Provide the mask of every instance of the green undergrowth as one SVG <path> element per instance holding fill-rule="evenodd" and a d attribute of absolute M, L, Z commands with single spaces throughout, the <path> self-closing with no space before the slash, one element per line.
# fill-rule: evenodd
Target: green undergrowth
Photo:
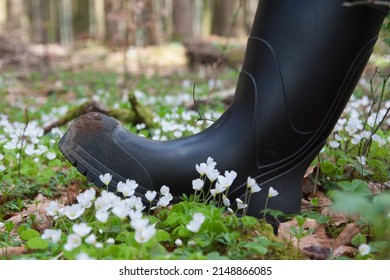
<path fill-rule="evenodd" d="M 72 225 L 77 223 L 67 221 L 57 220 L 55 226 L 56 230 L 61 230 L 60 240 L 55 243 L 50 239 L 44 239 L 38 231 L 30 228 L 28 224 L 21 225 L 18 229 L 19 238 L 9 238 L 10 240 L 14 239 L 14 244 L 24 244 L 31 251 L 23 257 L 42 259 L 54 258 L 79 259 L 84 255 L 91 259 L 197 259 L 201 260 L 214 259 L 300 259 L 304 256 L 290 244 L 275 237 L 272 227 L 264 222 L 252 217 L 245 216 L 240 218 L 234 215 L 225 215 L 222 209 L 211 205 L 207 205 L 191 202 L 182 202 L 173 206 L 171 210 L 165 209 L 158 213 L 158 218 L 154 216 L 148 216 L 149 222 L 157 224 L 154 236 L 145 243 L 141 243 L 134 238 L 136 234 L 131 228 L 130 224 L 115 216 L 111 216 L 107 222 L 103 223 L 96 221 L 89 223 L 92 229 L 87 236 L 95 236 L 99 241 L 90 242 L 86 237 L 77 248 L 72 250 L 63 250 L 68 236 L 72 235 Z M 203 213 L 206 219 L 198 233 L 193 233 L 184 226 L 190 222 L 193 213 Z M 5 235 L 10 234 L 12 227 L 9 223 L 5 223 L 6 231 Z M 85 213 L 84 217 L 88 220 L 88 213 Z M 2 248 L 6 252 L 7 248 Z"/>
<path fill-rule="evenodd" d="M 152 208 L 145 204 L 144 217 L 153 235 L 144 242 L 140 242 L 139 233 L 131 224 L 131 219 L 111 214 L 104 223 L 96 218 L 96 200 L 104 194 L 100 189 L 91 202 L 93 206 L 87 208 L 74 220 L 65 215 L 48 215 L 48 221 L 42 219 L 42 213 L 37 210 L 28 210 L 32 204 L 40 205 L 41 201 L 34 200 L 40 193 L 50 201 L 60 201 L 73 185 L 82 193 L 90 190 L 91 186 L 63 157 L 56 146 L 68 125 L 62 125 L 45 134 L 43 128 L 59 119 L 70 110 L 85 101 L 92 100 L 111 108 L 132 110 L 128 100 L 129 91 L 133 92 L 137 100 L 151 109 L 156 126 L 150 129 L 143 124 L 122 124 L 133 133 L 157 140 L 176 139 L 202 131 L 222 114 L 228 105 L 213 94 L 232 88 L 238 76 L 236 71 L 228 71 L 214 78 L 190 74 L 161 77 L 133 76 L 124 87 L 116 73 L 99 73 L 95 71 L 70 72 L 59 70 L 46 79 L 36 73 L 22 79 L 11 72 L 0 74 L 0 255 L 3 259 L 35 258 L 40 259 L 80 259 L 85 258 L 108 259 L 302 259 L 307 258 L 288 241 L 276 237 L 271 226 L 261 219 L 229 212 L 228 207 L 196 200 L 191 196 L 172 206 Z M 312 164 L 315 169 L 308 177 L 316 187 L 327 195 L 334 203 L 334 209 L 351 216 L 350 222 L 358 222 L 363 231 L 349 244 L 359 250 L 351 258 L 390 259 L 390 201 L 388 184 L 390 180 L 389 83 L 387 73 L 378 70 L 366 80 L 371 86 L 368 92 L 358 87 L 321 153 Z M 299 223 L 297 227 L 291 229 L 291 235 L 299 240 L 312 233 L 303 226 L 307 218 L 311 218 L 324 225 L 330 237 L 337 237 L 346 224 L 338 225 L 326 214 L 320 213 L 321 207 L 316 197 L 309 196 L 312 211 L 306 211 L 296 218 Z M 190 231 L 187 227 L 200 213 L 205 217 L 197 232 Z M 73 227 L 80 224 L 86 227 L 87 234 L 83 236 L 76 234 Z M 56 230 L 51 237 L 44 236 L 44 229 Z M 12 254 L 12 248 L 22 248 L 22 254 Z M 270 214 L 279 214 L 267 208 Z M 369 252 L 362 250 L 369 246 Z M 45 221 L 47 226 L 40 225 Z"/>

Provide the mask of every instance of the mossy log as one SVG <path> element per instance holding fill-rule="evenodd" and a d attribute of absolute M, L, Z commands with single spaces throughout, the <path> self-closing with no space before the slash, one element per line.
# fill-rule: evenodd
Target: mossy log
<path fill-rule="evenodd" d="M 110 108 L 92 100 L 87 101 L 76 107 L 70 110 L 61 118 L 45 127 L 44 128 L 44 133 L 50 132 L 53 128 L 62 126 L 86 113 L 91 112 L 99 112 L 109 116 L 111 116 L 123 123 L 129 124 L 133 124 L 144 123 L 148 128 L 156 126 L 153 122 L 153 115 L 149 108 L 145 106 L 138 101 L 133 93 L 130 93 L 128 99 L 131 106 L 130 110 L 124 109 L 118 109 Z"/>

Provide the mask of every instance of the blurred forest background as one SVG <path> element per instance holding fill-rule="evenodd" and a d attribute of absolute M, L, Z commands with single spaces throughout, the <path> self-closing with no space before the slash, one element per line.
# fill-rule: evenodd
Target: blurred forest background
<path fill-rule="evenodd" d="M 187 52 L 195 52 L 190 60 L 192 64 L 214 62 L 220 57 L 220 48 L 215 48 L 215 42 L 226 47 L 228 43 L 226 38 L 241 38 L 241 42 L 230 39 L 229 44 L 236 42 L 240 46 L 239 51 L 232 55 L 233 64 L 237 61 L 241 61 L 246 38 L 249 32 L 256 9 L 258 0 L 0 0 L 0 68 L 15 63 L 21 64 L 27 67 L 38 60 L 44 72 L 51 68 L 51 59 L 58 57 L 67 57 L 77 49 L 93 44 L 101 46 L 111 51 L 120 51 L 145 47 L 166 45 L 172 42 L 184 42 Z M 184 52 L 176 47 L 171 52 Z M 88 57 L 83 57 L 83 63 L 88 64 Z M 171 56 L 172 60 L 181 60 Z M 95 48 L 94 53 L 100 53 Z M 225 38 L 223 42 L 219 38 Z"/>
<path fill-rule="evenodd" d="M 91 38 L 101 40 L 113 47 L 119 47 L 125 45 L 127 40 L 133 45 L 154 45 L 174 39 L 193 38 L 201 38 L 212 34 L 224 36 L 231 36 L 248 33 L 250 28 L 258 0 L 115 0 L 0 0 L 0 21 L 2 32 L 21 32 L 20 37 L 24 42 L 37 43 L 60 43 L 66 45 L 70 45 L 79 39 Z M 241 13 L 232 25 L 232 18 L 236 12 Z"/>

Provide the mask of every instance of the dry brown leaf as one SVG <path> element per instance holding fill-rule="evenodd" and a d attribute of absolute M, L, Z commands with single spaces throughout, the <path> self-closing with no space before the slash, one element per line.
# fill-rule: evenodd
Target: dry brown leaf
<path fill-rule="evenodd" d="M 24 222 L 27 217 L 31 216 L 35 216 L 34 223 L 35 229 L 41 232 L 48 228 L 52 228 L 52 222 L 50 218 L 46 213 L 46 208 L 49 206 L 50 200 L 45 197 L 42 194 L 38 194 L 30 205 L 26 206 L 28 207 L 20 213 L 15 214 L 10 218 L 6 221 L 12 221 L 15 226 L 13 232 L 14 234 L 20 224 Z"/>
<path fill-rule="evenodd" d="M 318 189 L 314 182 L 310 179 L 310 175 L 316 170 L 316 166 L 310 166 L 306 171 L 305 175 L 304 175 L 302 187 L 302 192 L 304 196 L 307 196 L 316 192 L 317 188 Z"/>
<path fill-rule="evenodd" d="M 347 224 L 343 231 L 341 232 L 335 240 L 332 245 L 333 249 L 336 249 L 341 246 L 350 244 L 351 241 L 353 237 L 360 233 L 361 229 L 359 225 L 355 223 L 349 223 L 351 224 Z"/>
<path fill-rule="evenodd" d="M 25 211 L 29 213 L 45 211 L 51 201 L 41 194 L 38 194 L 34 199 L 34 201 L 29 205 Z"/>
<path fill-rule="evenodd" d="M 293 236 L 291 231 L 291 227 L 297 227 L 298 225 L 297 221 L 294 219 L 280 224 L 279 228 L 278 229 L 278 237 L 289 240 L 294 244 L 294 246 L 298 247 L 298 242 L 297 238 Z M 315 246 L 320 246 L 320 244 L 316 238 L 316 237 L 311 234 L 301 239 L 299 243 L 299 248 L 301 249 L 306 247 Z M 303 227 L 307 230 L 309 229 L 313 229 L 315 231 L 319 225 L 315 220 L 311 219 L 307 219 Z"/>
<path fill-rule="evenodd" d="M 334 258 L 338 258 L 343 256 L 346 257 L 353 257 L 353 256 L 357 250 L 356 248 L 350 246 L 342 245 L 340 246 L 334 250 L 333 255 Z"/>
<path fill-rule="evenodd" d="M 50 203 L 50 200 L 45 197 L 41 194 L 38 194 L 35 198 L 32 204 L 28 207 L 27 208 L 25 212 L 25 216 L 30 214 L 35 215 L 35 229 L 39 231 L 39 232 L 43 232 L 44 230 L 52 227 L 52 222 L 49 216 L 47 215 L 46 210 Z"/>
<path fill-rule="evenodd" d="M 69 185 L 63 193 L 62 191 L 61 201 L 63 205 L 71 205 L 75 203 L 80 192 L 80 187 L 79 189 L 80 183 L 78 182 L 76 182 Z"/>
<path fill-rule="evenodd" d="M 317 166 L 309 166 L 306 171 L 304 175 L 304 178 L 307 178 L 308 177 L 316 170 Z"/>
<path fill-rule="evenodd" d="M 22 244 L 22 246 L 14 247 L 4 247 L 0 248 L 0 257 L 5 257 L 10 258 L 8 257 L 16 256 L 24 254 L 28 252 L 28 248 L 27 250 Z"/>
<path fill-rule="evenodd" d="M 322 208 L 327 207 L 331 205 L 332 205 L 332 201 L 322 192 L 321 191 L 317 191 L 315 196 L 309 196 L 310 199 L 317 198 L 318 202 L 318 206 Z"/>
<path fill-rule="evenodd" d="M 370 190 L 371 190 L 373 194 L 378 194 L 389 188 L 386 184 L 377 183 L 373 182 L 368 182 L 368 186 Z"/>
<path fill-rule="evenodd" d="M 324 225 L 320 224 L 315 231 L 314 234 L 316 237 L 319 243 L 323 246 L 330 248 L 332 243 L 334 242 L 334 239 L 330 238 L 327 233 Z"/>
<path fill-rule="evenodd" d="M 330 217 L 334 224 L 334 225 L 338 226 L 342 224 L 346 224 L 352 221 L 356 221 L 360 219 L 360 216 L 356 214 L 355 215 L 351 215 L 343 213 L 337 212 L 332 211 L 329 207 L 326 207 L 321 210 L 321 214 L 326 216 Z"/>
<path fill-rule="evenodd" d="M 302 252 L 306 255 L 312 259 L 320 260 L 324 260 L 329 258 L 331 252 L 330 248 L 326 247 L 318 246 L 309 246 L 311 247 L 306 247 L 302 249 Z"/>
<path fill-rule="evenodd" d="M 299 242 L 299 249 L 302 250 L 305 248 L 314 246 L 315 247 L 322 247 L 319 241 L 314 234 L 310 234 L 310 235 L 303 237 Z M 298 242 L 296 238 L 294 238 L 293 243 L 297 248 L 298 246 Z"/>
<path fill-rule="evenodd" d="M 346 223 L 350 220 L 348 216 L 342 213 L 338 213 L 331 210 L 329 207 L 326 207 L 321 210 L 321 214 L 326 216 L 330 217 L 333 223 L 337 226 L 341 224 L 345 224 Z"/>
<path fill-rule="evenodd" d="M 306 199 L 302 199 L 301 202 L 301 210 L 304 210 L 302 211 L 306 210 L 308 211 L 313 209 L 313 205 L 307 200 Z"/>
<path fill-rule="evenodd" d="M 302 190 L 302 194 L 306 197 L 314 193 L 315 193 L 318 188 L 314 182 L 312 182 L 309 178 L 305 178 L 303 179 Z"/>

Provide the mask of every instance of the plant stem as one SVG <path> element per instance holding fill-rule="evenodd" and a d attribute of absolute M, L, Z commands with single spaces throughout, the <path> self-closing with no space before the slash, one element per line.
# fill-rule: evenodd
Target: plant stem
<path fill-rule="evenodd" d="M 268 205 L 269 196 L 267 196 L 265 204 L 264 209 L 265 210 L 267 209 Z M 265 219 L 265 212 L 263 214 L 263 219 Z"/>

